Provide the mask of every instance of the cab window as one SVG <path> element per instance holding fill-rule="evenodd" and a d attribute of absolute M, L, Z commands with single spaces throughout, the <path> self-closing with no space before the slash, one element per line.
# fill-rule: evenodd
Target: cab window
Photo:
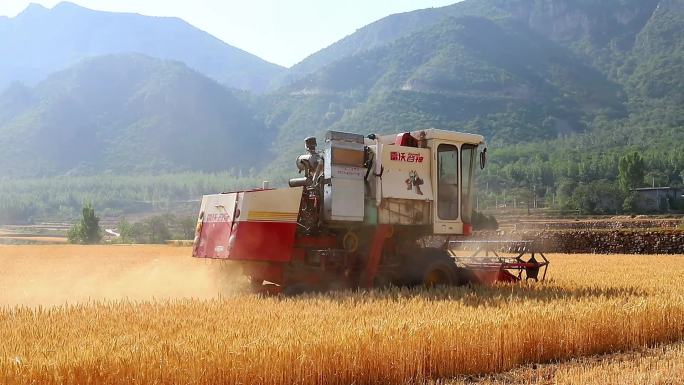
<path fill-rule="evenodd" d="M 439 144 L 437 151 L 438 178 L 437 199 L 437 211 L 439 219 L 446 220 L 454 220 L 458 219 L 459 211 L 459 188 L 458 167 L 459 159 L 457 146 L 446 144 Z"/>
<path fill-rule="evenodd" d="M 477 152 L 477 146 L 470 144 L 463 144 L 461 148 L 461 184 L 462 192 L 461 196 L 462 202 L 462 207 L 461 218 L 464 223 L 471 223 L 472 211 L 473 211 L 474 187 L 474 183 L 473 179 L 475 170 L 475 160 Z"/>

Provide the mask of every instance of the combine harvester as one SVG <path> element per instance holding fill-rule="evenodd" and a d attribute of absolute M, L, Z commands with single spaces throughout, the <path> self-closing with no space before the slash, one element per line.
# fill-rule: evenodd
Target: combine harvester
<path fill-rule="evenodd" d="M 317 291 L 344 288 L 368 288 L 387 285 L 414 286 L 456 285 L 474 283 L 514 282 L 524 278 L 537 278 L 539 271 L 549 265 L 545 258 L 539 263 L 533 256 L 524 261 L 525 249 L 515 258 L 488 257 L 456 258 L 449 246 L 459 237 L 472 235 L 471 219 L 474 184 L 473 178 L 478 158 L 482 169 L 486 161 L 486 148 L 483 136 L 435 129 L 421 131 L 384 136 L 356 134 L 330 131 L 326 134 L 324 151 L 318 152 L 315 137 L 304 139 L 307 153 L 297 158 L 296 165 L 302 176 L 289 180 L 289 188 L 270 189 L 265 185 L 262 189 L 207 195 L 202 198 L 193 251 L 193 257 L 230 260 L 240 264 L 256 289 L 264 292 L 293 294 L 313 290 Z M 440 238 L 435 248 L 427 246 Z"/>

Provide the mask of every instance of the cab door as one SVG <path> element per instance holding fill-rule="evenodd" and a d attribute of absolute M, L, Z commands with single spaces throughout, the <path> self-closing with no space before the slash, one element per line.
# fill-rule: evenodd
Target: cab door
<path fill-rule="evenodd" d="M 474 206 L 473 203 L 475 198 L 476 192 L 474 177 L 476 166 L 476 162 L 478 145 L 465 143 L 461 145 L 460 161 L 461 184 L 460 188 L 461 192 L 460 198 L 461 202 L 461 208 L 460 219 L 463 225 L 463 233 L 469 236 L 472 232 L 472 215 Z"/>
<path fill-rule="evenodd" d="M 463 234 L 463 224 L 461 220 L 461 169 L 460 150 L 458 144 L 451 142 L 437 142 L 432 146 L 433 150 L 433 166 L 432 177 L 435 194 L 433 214 L 434 218 L 434 234 Z"/>

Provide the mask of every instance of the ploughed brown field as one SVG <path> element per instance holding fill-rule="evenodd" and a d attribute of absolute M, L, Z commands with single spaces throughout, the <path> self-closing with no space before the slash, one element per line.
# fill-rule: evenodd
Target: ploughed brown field
<path fill-rule="evenodd" d="M 231 265 L 189 258 L 190 248 L 159 246 L 0 246 L 0 384 L 292 384 L 470 383 L 530 383 L 591 384 L 616 383 L 681 384 L 684 335 L 684 256 L 576 255 L 551 254 L 548 282 L 492 287 L 343 292 L 289 298 L 252 296 Z"/>

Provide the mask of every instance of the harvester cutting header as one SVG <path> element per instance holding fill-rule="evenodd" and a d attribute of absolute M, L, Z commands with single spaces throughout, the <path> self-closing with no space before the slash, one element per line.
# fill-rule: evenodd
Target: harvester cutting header
<path fill-rule="evenodd" d="M 318 151 L 316 137 L 305 138 L 306 154 L 299 156 L 295 162 L 301 176 L 289 180 L 289 188 L 273 189 L 265 188 L 203 196 L 193 252 L 194 257 L 224 259 L 238 262 L 256 288 L 276 292 L 294 292 L 340 288 L 370 287 L 390 284 L 406 286 L 421 285 L 459 284 L 474 282 L 514 281 L 520 278 L 522 271 L 536 272 L 543 264 L 518 260 L 511 263 L 458 263 L 448 250 L 449 240 L 454 237 L 471 235 L 471 218 L 476 164 L 485 167 L 486 147 L 483 136 L 435 129 L 386 136 L 364 135 L 332 131 L 327 132 L 323 151 Z M 426 247 L 429 236 L 443 236 L 441 247 Z M 519 270 L 517 276 L 508 270 Z"/>

